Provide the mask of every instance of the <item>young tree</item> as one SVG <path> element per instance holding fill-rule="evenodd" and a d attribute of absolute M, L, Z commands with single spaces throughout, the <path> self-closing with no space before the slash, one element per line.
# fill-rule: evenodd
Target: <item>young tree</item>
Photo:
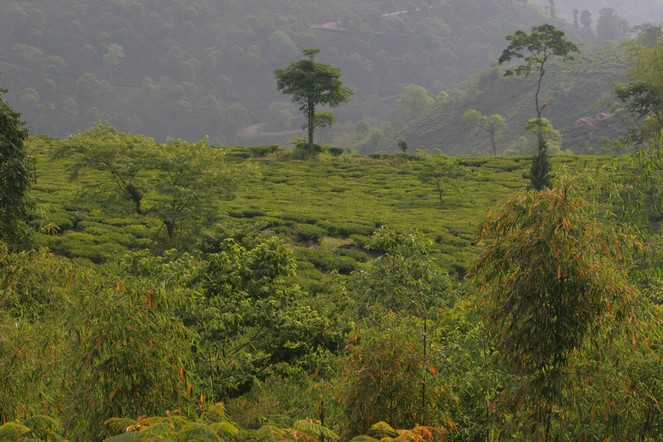
<path fill-rule="evenodd" d="M 292 95 L 292 101 L 300 105 L 300 109 L 305 115 L 307 119 L 306 125 L 308 132 L 308 147 L 311 152 L 314 144 L 313 140 L 315 127 L 321 123 L 329 123 L 328 119 L 316 119 L 316 107 L 320 105 L 327 105 L 334 108 L 339 104 L 348 101 L 353 92 L 350 88 L 343 85 L 340 69 L 327 64 L 316 62 L 315 57 L 321 50 L 316 48 L 303 49 L 303 53 L 307 58 L 292 62 L 286 69 L 278 69 L 274 71 L 277 83 L 277 89 L 283 93 Z"/>
<path fill-rule="evenodd" d="M 540 435 L 540 440 L 552 441 L 553 410 L 559 400 L 564 378 L 564 370 L 571 354 L 581 348 L 586 338 L 597 332 L 602 324 L 621 319 L 627 315 L 633 290 L 627 283 L 624 257 L 628 255 L 629 241 L 596 222 L 585 210 L 583 201 L 568 194 L 566 189 L 523 192 L 506 202 L 498 214 L 489 215 L 483 225 L 478 239 L 487 242 L 481 255 L 473 264 L 471 272 L 487 302 L 497 354 L 522 382 L 516 403 L 532 405 L 530 417 L 536 426 L 530 430 Z"/>
<path fill-rule="evenodd" d="M 525 129 L 537 134 L 539 133 L 543 134 L 546 140 L 546 149 L 537 152 L 532 162 L 530 170 L 530 180 L 532 188 L 539 190 L 552 187 L 552 175 L 551 177 L 552 165 L 548 153 L 552 150 L 558 152 L 560 151 L 562 136 L 560 132 L 553 127 L 551 122 L 546 118 L 537 118 L 528 120 Z"/>
<path fill-rule="evenodd" d="M 110 176 L 113 189 L 109 189 L 101 182 L 94 191 L 118 194 L 120 199 L 130 204 L 133 211 L 138 214 L 144 214 L 143 199 L 150 189 L 147 170 L 149 168 L 147 159 L 151 154 L 156 156 L 158 147 L 156 142 L 152 139 L 144 136 L 120 132 L 116 128 L 104 123 L 100 123 L 88 130 L 76 134 L 68 139 L 55 153 L 55 157 L 66 156 L 72 156 L 76 159 L 70 169 L 72 178 L 78 178 L 85 170 L 95 170 L 106 173 Z"/>
<path fill-rule="evenodd" d="M 28 131 L 19 114 L 13 111 L 10 106 L 5 103 L 1 96 L 7 91 L 0 88 L 0 241 L 4 241 L 12 248 L 21 248 L 27 246 L 29 242 L 29 231 L 25 221 L 29 204 L 27 197 L 27 192 L 34 180 L 34 172 L 23 142 L 28 137 Z"/>
<path fill-rule="evenodd" d="M 462 167 L 455 164 L 451 158 L 438 151 L 433 154 L 424 154 L 420 156 L 422 166 L 418 174 L 418 178 L 422 183 L 434 185 L 441 205 L 443 204 L 444 192 L 445 190 L 443 184 L 446 180 L 456 178 L 463 175 L 464 171 Z"/>
<path fill-rule="evenodd" d="M 536 118 L 542 120 L 543 112 L 548 103 L 542 101 L 540 95 L 546 64 L 551 57 L 560 57 L 564 61 L 573 59 L 572 53 L 579 51 L 578 47 L 573 43 L 566 40 L 564 33 L 548 23 L 532 28 L 530 35 L 519 29 L 515 34 L 506 36 L 506 40 L 510 42 L 509 46 L 503 51 L 499 59 L 500 64 L 517 59 L 522 59 L 524 63 L 506 70 L 505 76 L 516 75 L 528 77 L 534 69 L 538 76 L 535 96 Z M 547 155 L 547 148 L 545 134 L 542 127 L 536 131 L 539 158 Z M 532 182 L 533 187 L 540 191 L 540 181 Z M 535 159 L 533 164 L 544 163 L 543 158 Z"/>
<path fill-rule="evenodd" d="M 480 129 L 486 132 L 490 137 L 493 156 L 497 156 L 496 139 L 497 135 L 507 128 L 507 125 L 502 115 L 498 114 L 493 114 L 489 116 L 484 115 L 479 111 L 475 109 L 470 109 L 465 112 L 461 120 L 465 124 L 469 126 L 473 129 Z"/>
<path fill-rule="evenodd" d="M 220 214 L 220 202 L 234 199 L 239 189 L 239 173 L 224 163 L 223 152 L 207 145 L 204 140 L 194 143 L 170 139 L 161 149 L 157 156 L 151 158 L 155 181 L 153 182 L 156 193 L 150 212 L 155 214 L 162 222 L 171 241 L 175 239 L 176 233 L 182 233 L 183 228 L 187 225 L 195 229 L 208 225 Z"/>

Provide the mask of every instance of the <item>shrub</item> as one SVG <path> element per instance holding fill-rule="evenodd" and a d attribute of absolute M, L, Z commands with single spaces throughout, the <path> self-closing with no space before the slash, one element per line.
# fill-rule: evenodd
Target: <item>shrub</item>
<path fill-rule="evenodd" d="M 280 150 L 280 146 L 276 145 L 267 145 L 265 146 L 257 146 L 250 148 L 250 152 L 252 157 L 265 157 L 271 154 L 278 152 Z"/>
<path fill-rule="evenodd" d="M 357 262 L 352 258 L 344 256 L 340 256 L 332 252 L 324 250 L 316 250 L 300 249 L 295 252 L 296 259 L 310 262 L 317 269 L 324 272 L 336 271 L 341 274 L 347 275 L 358 269 Z"/>
<path fill-rule="evenodd" d="M 369 254 L 365 251 L 353 246 L 354 247 L 342 247 L 335 250 L 334 253 L 340 256 L 348 257 L 358 262 L 367 262 L 370 258 Z"/>
<path fill-rule="evenodd" d="M 338 157 L 342 155 L 344 151 L 344 149 L 342 148 L 330 146 L 331 147 L 327 147 L 326 150 L 328 153 L 334 157 Z"/>

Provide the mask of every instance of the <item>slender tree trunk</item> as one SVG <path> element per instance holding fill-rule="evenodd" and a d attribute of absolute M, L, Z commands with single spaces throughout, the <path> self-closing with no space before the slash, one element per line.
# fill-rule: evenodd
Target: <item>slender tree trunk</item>
<path fill-rule="evenodd" d="M 545 108 L 545 104 L 541 105 L 540 100 L 540 94 L 542 83 L 543 78 L 545 74 L 544 68 L 542 63 L 539 69 L 539 76 L 537 84 L 537 88 L 535 94 L 535 101 L 537 116 L 539 120 L 542 118 L 543 111 Z M 539 153 L 545 149 L 546 145 L 543 133 L 542 125 L 539 123 L 536 133 Z"/>
<path fill-rule="evenodd" d="M 444 202 L 443 197 L 443 191 L 441 185 L 441 178 L 437 178 L 439 179 L 436 179 L 436 188 L 437 190 L 440 203 L 441 204 L 445 203 Z"/>
<path fill-rule="evenodd" d="M 320 404 L 320 422 L 321 426 L 325 427 L 325 403 L 323 399 Z M 319 441 L 321 442 L 325 442 L 325 438 L 323 433 L 319 437 Z"/>
<path fill-rule="evenodd" d="M 176 223 L 175 221 L 164 221 L 164 225 L 166 226 L 167 233 L 170 240 L 173 240 L 175 235 Z"/>
<path fill-rule="evenodd" d="M 308 123 L 307 121 L 308 137 L 308 147 L 309 153 L 313 153 L 314 135 L 314 128 L 315 110 L 315 106 L 313 102 L 309 99 L 308 106 L 307 115 Z"/>
<path fill-rule="evenodd" d="M 422 419 L 421 424 L 426 426 L 427 422 L 426 392 L 427 382 L 427 372 L 428 368 L 427 359 L 427 313 L 424 316 L 423 343 L 423 368 L 422 391 L 422 400 L 421 407 Z"/>

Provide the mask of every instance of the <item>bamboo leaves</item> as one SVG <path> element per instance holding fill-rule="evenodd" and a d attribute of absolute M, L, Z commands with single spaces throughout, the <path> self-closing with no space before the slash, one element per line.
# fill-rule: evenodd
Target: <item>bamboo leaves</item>
<path fill-rule="evenodd" d="M 633 291 L 626 281 L 624 258 L 628 253 L 629 239 L 615 234 L 586 215 L 583 201 L 568 194 L 566 190 L 546 190 L 539 192 L 524 192 L 507 201 L 499 214 L 487 218 L 481 229 L 480 239 L 486 242 L 483 252 L 474 263 L 471 272 L 480 291 L 487 300 L 492 331 L 500 357 L 514 373 L 529 379 L 526 392 L 541 401 L 536 407 L 537 421 L 545 425 L 542 436 L 546 441 L 550 439 L 552 409 L 560 393 L 563 380 L 562 369 L 567 365 L 569 354 L 581 347 L 588 336 L 594 335 L 601 324 L 624 319 L 628 313 Z"/>

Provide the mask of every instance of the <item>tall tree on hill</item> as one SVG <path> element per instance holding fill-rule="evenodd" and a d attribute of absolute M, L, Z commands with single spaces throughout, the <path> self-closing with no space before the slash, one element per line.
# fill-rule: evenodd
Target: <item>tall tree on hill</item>
<path fill-rule="evenodd" d="M 316 62 L 315 57 L 321 50 L 317 48 L 309 48 L 302 51 L 307 58 L 292 62 L 286 69 L 278 69 L 274 71 L 277 83 L 277 89 L 282 93 L 292 95 L 292 101 L 300 105 L 300 109 L 305 115 L 307 119 L 306 127 L 308 131 L 308 148 L 311 153 L 315 147 L 313 141 L 315 127 L 326 126 L 333 122 L 328 113 L 323 114 L 323 118 L 316 118 L 316 105 L 327 105 L 334 108 L 339 104 L 348 101 L 353 92 L 349 87 L 342 85 L 340 69 L 327 64 Z"/>
<path fill-rule="evenodd" d="M 11 107 L 5 103 L 1 96 L 7 91 L 0 88 L 0 241 L 6 242 L 10 248 L 20 248 L 26 246 L 29 241 L 28 229 L 25 220 L 27 210 L 29 206 L 26 194 L 34 180 L 34 174 L 32 165 L 28 157 L 24 143 L 29 133 L 24 123 L 20 118 L 20 114 L 13 111 Z"/>
<path fill-rule="evenodd" d="M 564 33 L 549 24 L 533 27 L 530 35 L 521 30 L 516 31 L 515 34 L 506 36 L 506 40 L 510 42 L 509 46 L 503 51 L 499 59 L 500 64 L 517 59 L 522 59 L 523 63 L 506 70 L 505 76 L 517 75 L 527 77 L 534 71 L 538 74 L 537 86 L 535 94 L 536 120 L 541 122 L 539 129 L 535 131 L 537 139 L 538 149 L 537 158 L 534 159 L 532 176 L 540 175 L 534 170 L 537 165 L 542 166 L 549 170 L 550 166 L 548 158 L 543 121 L 543 112 L 549 103 L 541 99 L 541 90 L 546 64 L 551 57 L 560 57 L 564 61 L 573 59 L 572 53 L 580 51 L 577 46 L 566 39 Z M 549 174 L 545 174 L 545 180 L 532 180 L 532 185 L 535 189 L 540 190 L 545 187 L 551 187 Z"/>

